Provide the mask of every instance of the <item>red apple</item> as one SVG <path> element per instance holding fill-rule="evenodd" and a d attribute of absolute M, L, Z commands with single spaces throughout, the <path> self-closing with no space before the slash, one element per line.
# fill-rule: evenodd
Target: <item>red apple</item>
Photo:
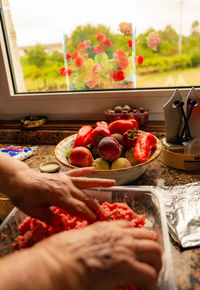
<path fill-rule="evenodd" d="M 115 138 L 111 137 L 105 137 L 99 142 L 98 149 L 99 155 L 103 158 L 108 161 L 112 161 L 116 159 L 121 155 L 121 150 L 122 152 L 121 146 L 117 140 Z"/>
<path fill-rule="evenodd" d="M 80 167 L 88 167 L 92 166 L 93 161 L 93 157 L 90 151 L 85 147 L 77 147 L 73 149 L 72 150 L 69 155 L 68 159 L 70 164 L 73 165 Z"/>

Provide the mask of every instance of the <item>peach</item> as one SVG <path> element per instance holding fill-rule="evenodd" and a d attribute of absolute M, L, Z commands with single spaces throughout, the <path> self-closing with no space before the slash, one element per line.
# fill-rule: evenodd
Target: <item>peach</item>
<path fill-rule="evenodd" d="M 69 155 L 68 159 L 70 164 L 73 165 L 80 167 L 88 167 L 92 166 L 93 161 L 93 157 L 90 151 L 90 150 L 85 147 L 77 147 L 73 149 L 72 150 Z"/>
<path fill-rule="evenodd" d="M 121 154 L 122 149 L 119 143 L 115 138 L 111 137 L 104 137 L 99 143 L 98 147 L 98 151 L 100 156 L 101 157 L 106 160 L 111 162 L 118 158 Z"/>

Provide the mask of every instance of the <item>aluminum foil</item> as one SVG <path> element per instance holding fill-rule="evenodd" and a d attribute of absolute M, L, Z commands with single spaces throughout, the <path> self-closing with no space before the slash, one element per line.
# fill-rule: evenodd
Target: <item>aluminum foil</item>
<path fill-rule="evenodd" d="M 184 248 L 200 246 L 200 182 L 193 183 L 189 183 L 185 185 L 181 186 L 164 186 L 164 180 L 157 180 L 157 186 L 141 186 L 139 187 L 148 189 L 152 188 L 156 191 L 163 196 L 163 199 L 169 232 L 171 236 L 178 244 Z"/>
<path fill-rule="evenodd" d="M 196 183 L 190 183 L 182 186 L 164 187 L 159 188 L 163 193 L 166 214 L 169 230 L 169 232 L 174 240 L 178 243 L 184 248 L 198 246 L 200 246 L 200 182 Z"/>

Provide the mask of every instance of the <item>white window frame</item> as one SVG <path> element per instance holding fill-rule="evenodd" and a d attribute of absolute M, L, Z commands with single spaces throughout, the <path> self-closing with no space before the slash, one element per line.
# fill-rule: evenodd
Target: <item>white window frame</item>
<path fill-rule="evenodd" d="M 5 120 L 16 120 L 28 115 L 36 115 L 38 114 L 47 115 L 49 120 L 67 120 L 71 121 L 78 120 L 99 120 L 104 119 L 104 110 L 118 105 L 131 104 L 137 106 L 141 106 L 150 109 L 150 120 L 164 120 L 163 106 L 169 99 L 174 92 L 174 88 L 164 89 L 147 89 L 123 90 L 93 91 L 73 92 L 29 93 L 15 93 L 14 90 L 7 52 L 6 48 L 6 44 L 4 39 L 2 26 L 0 24 L 0 106 L 0 119 Z M 184 98 L 188 94 L 189 88 L 183 88 L 179 90 Z"/>

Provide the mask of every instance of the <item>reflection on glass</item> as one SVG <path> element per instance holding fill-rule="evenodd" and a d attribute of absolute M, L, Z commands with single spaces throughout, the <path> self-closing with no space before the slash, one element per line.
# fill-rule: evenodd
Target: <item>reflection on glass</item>
<path fill-rule="evenodd" d="M 64 0 L 53 1 L 27 0 L 0 0 L 3 6 L 3 12 L 5 23 L 5 28 L 10 49 L 10 55 L 17 92 L 62 91 L 124 89 L 193 86 L 198 86 L 200 82 L 200 25 L 198 12 L 200 8 L 200 2 L 196 0 L 169 0 L 164 2 L 157 0 L 124 0 L 119 7 L 114 0 L 93 1 L 93 5 L 90 0 L 69 2 Z"/>

